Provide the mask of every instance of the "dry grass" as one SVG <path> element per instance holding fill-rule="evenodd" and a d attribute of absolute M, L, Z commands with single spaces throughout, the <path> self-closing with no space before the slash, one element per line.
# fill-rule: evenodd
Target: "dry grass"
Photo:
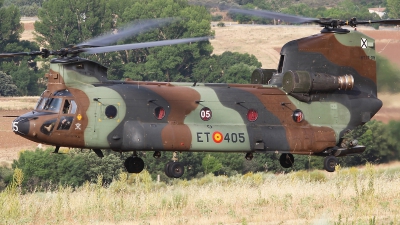
<path fill-rule="evenodd" d="M 377 97 L 383 101 L 385 107 L 390 108 L 400 108 L 400 103 L 399 98 L 400 100 L 400 94 L 386 93 L 379 93 Z"/>
<path fill-rule="evenodd" d="M 211 27 L 215 32 L 215 39 L 210 41 L 214 48 L 213 54 L 221 54 L 225 51 L 232 51 L 243 53 L 247 53 L 255 55 L 262 64 L 262 68 L 269 68 L 273 69 L 277 68 L 280 56 L 278 51 L 285 43 L 294 39 L 297 39 L 320 33 L 321 28 L 317 26 L 277 26 L 255 25 L 237 25 L 234 23 L 226 22 L 226 27 Z"/>
<path fill-rule="evenodd" d="M 23 97 L 0 97 L 0 110 L 30 110 L 34 109 L 39 98 L 38 96 L 25 96 Z"/>
<path fill-rule="evenodd" d="M 11 224 L 178 224 L 367 224 L 399 224 L 397 216 L 400 211 L 400 168 L 376 169 L 372 166 L 368 166 L 364 169 L 341 169 L 337 172 L 328 174 L 320 171 L 307 172 L 303 171 L 282 175 L 259 173 L 227 178 L 223 176 L 215 177 L 211 175 L 190 181 L 175 180 L 170 184 L 152 182 L 148 172 L 128 176 L 124 173 L 107 188 L 102 185 L 100 175 L 97 184 L 86 184 L 75 190 L 70 187 L 61 187 L 56 191 L 41 193 L 20 194 L 17 184 L 0 194 L 0 221 Z"/>

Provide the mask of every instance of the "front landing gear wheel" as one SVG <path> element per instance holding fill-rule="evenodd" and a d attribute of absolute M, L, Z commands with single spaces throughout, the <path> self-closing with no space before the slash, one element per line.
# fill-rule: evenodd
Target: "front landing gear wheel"
<path fill-rule="evenodd" d="M 329 172 L 334 172 L 335 170 L 336 165 L 338 165 L 338 159 L 334 156 L 327 156 L 326 158 L 325 156 L 324 163 L 324 169 Z"/>
<path fill-rule="evenodd" d="M 125 160 L 124 165 L 126 169 L 129 173 L 140 173 L 144 168 L 144 162 L 141 158 L 137 157 L 129 157 Z"/>
<path fill-rule="evenodd" d="M 288 153 L 285 153 L 281 154 L 281 155 L 279 160 L 281 165 L 281 166 L 285 168 L 289 168 L 293 166 L 294 162 L 294 156 L 292 154 Z"/>

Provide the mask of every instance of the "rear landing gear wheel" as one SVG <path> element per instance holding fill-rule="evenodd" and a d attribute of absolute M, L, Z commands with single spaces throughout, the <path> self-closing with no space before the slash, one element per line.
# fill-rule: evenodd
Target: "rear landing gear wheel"
<path fill-rule="evenodd" d="M 178 162 L 173 162 L 170 166 L 169 168 L 169 172 L 172 177 L 175 178 L 180 178 L 184 173 L 184 167 L 182 163 Z"/>
<path fill-rule="evenodd" d="M 144 168 L 144 162 L 141 158 L 137 157 L 129 157 L 125 160 L 124 165 L 126 169 L 129 173 L 140 173 Z"/>
<path fill-rule="evenodd" d="M 171 164 L 175 162 L 171 161 L 169 162 L 165 165 L 164 171 L 166 175 L 170 178 L 173 178 L 171 174 L 170 176 L 169 169 Z"/>
<path fill-rule="evenodd" d="M 324 163 L 324 169 L 329 172 L 334 172 L 335 170 L 336 165 L 338 165 L 338 159 L 334 156 L 327 156 L 326 158 L 325 156 Z"/>
<path fill-rule="evenodd" d="M 285 153 L 281 154 L 281 155 L 279 160 L 281 165 L 281 166 L 285 168 L 289 168 L 293 166 L 294 162 L 294 156 L 292 154 L 288 153 Z"/>

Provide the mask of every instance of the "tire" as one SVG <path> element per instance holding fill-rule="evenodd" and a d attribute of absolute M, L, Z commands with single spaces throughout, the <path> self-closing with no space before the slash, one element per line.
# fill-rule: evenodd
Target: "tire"
<path fill-rule="evenodd" d="M 129 157 L 125 160 L 124 165 L 128 173 L 134 173 L 133 162 L 133 157 Z"/>
<path fill-rule="evenodd" d="M 180 178 L 184 173 L 184 167 L 182 163 L 178 162 L 173 162 L 169 167 L 169 175 L 170 173 L 171 177 L 176 178 Z"/>
<path fill-rule="evenodd" d="M 324 163 L 324 169 L 329 172 L 334 172 L 335 170 L 336 165 L 338 165 L 338 159 L 334 156 L 327 156 L 326 158 L 325 156 Z"/>
<path fill-rule="evenodd" d="M 172 163 L 173 163 L 175 162 L 172 161 L 168 162 L 165 166 L 164 171 L 167 176 L 167 177 L 172 178 L 174 177 L 170 174 L 170 169 L 169 169 Z"/>
<path fill-rule="evenodd" d="M 133 157 L 133 162 L 132 160 L 133 164 L 134 172 L 132 173 L 141 173 L 139 172 L 143 171 L 144 167 L 144 162 L 141 158 L 137 157 Z"/>
<path fill-rule="evenodd" d="M 280 163 L 283 168 L 289 168 L 293 166 L 294 162 L 294 156 L 292 154 L 288 153 L 283 153 L 282 155 L 281 153 L 280 160 L 279 158 Z"/>
<path fill-rule="evenodd" d="M 128 173 L 140 173 L 144 168 L 144 162 L 141 158 L 137 157 L 129 157 L 125 160 L 124 165 Z"/>

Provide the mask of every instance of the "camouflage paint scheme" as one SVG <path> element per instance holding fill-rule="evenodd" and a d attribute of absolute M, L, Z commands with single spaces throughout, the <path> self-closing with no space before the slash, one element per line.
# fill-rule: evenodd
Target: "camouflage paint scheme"
<path fill-rule="evenodd" d="M 14 132 L 34 141 L 57 146 L 98 149 L 112 149 L 116 151 L 207 151 L 230 152 L 270 152 L 323 155 L 326 150 L 340 146 L 344 133 L 370 120 L 381 107 L 382 103 L 377 97 L 374 39 L 356 31 L 342 33 L 328 32 L 289 42 L 281 49 L 281 61 L 277 72 L 271 78 L 268 84 L 216 84 L 161 82 L 111 81 L 106 79 L 107 69 L 99 64 L 78 57 L 53 59 L 48 76 L 48 86 L 42 97 L 51 96 L 58 91 L 67 90 L 72 96 L 59 97 L 77 101 L 77 111 L 70 115 L 74 119 L 68 131 L 55 129 L 46 135 L 39 128 L 47 121 L 56 119 L 55 126 L 61 122 L 62 113 L 39 110 L 23 115 L 14 121 L 13 126 Z M 327 74 L 336 77 L 351 74 L 354 79 L 354 87 L 350 90 L 311 91 L 307 93 L 291 93 L 284 88 L 283 77 L 287 71 L 302 71 Z M 305 117 L 301 122 L 294 122 L 293 114 L 296 109 L 300 109 Z M 111 105 L 117 109 L 117 114 L 109 119 L 105 113 L 106 108 Z M 157 107 L 163 107 L 165 114 L 164 118 L 157 118 Z M 248 118 L 254 109 L 258 114 L 257 120 L 251 122 Z M 202 120 L 201 115 L 207 117 L 208 121 Z"/>

